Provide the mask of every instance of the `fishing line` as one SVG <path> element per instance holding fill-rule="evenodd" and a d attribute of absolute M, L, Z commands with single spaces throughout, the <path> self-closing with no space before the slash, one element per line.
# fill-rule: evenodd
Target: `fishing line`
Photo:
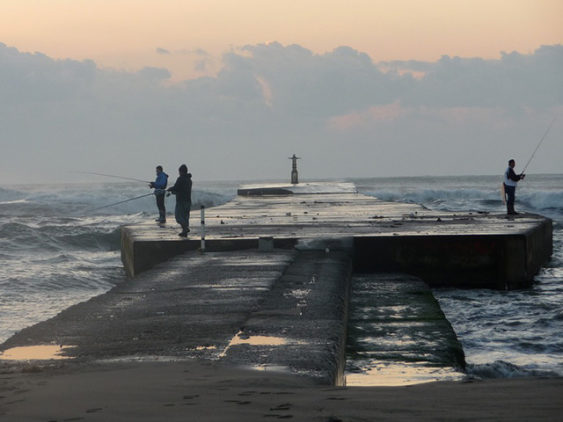
<path fill-rule="evenodd" d="M 524 167 L 521 173 L 522 174 L 524 174 L 528 166 L 534 157 L 535 154 L 543 142 L 550 130 L 552 126 L 556 119 L 556 117 L 554 117 L 544 134 L 537 145 L 530 158 Z"/>
<path fill-rule="evenodd" d="M 105 208 L 106 208 L 124 203 L 135 200 L 140 199 L 144 197 L 155 194 L 151 192 L 151 193 L 146 194 L 131 198 L 121 201 L 109 204 L 91 209 L 88 211 L 90 212 Z"/>
<path fill-rule="evenodd" d="M 76 171 L 76 173 L 88 174 L 100 176 L 115 178 L 119 179 L 135 181 L 143 183 L 151 183 L 151 182 L 135 178 L 127 177 L 116 175 L 102 173 L 92 172 L 80 171 Z"/>

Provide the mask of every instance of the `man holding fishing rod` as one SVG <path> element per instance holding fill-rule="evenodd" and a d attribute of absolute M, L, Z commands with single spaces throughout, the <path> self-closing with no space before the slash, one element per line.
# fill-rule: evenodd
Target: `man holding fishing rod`
<path fill-rule="evenodd" d="M 192 177 L 191 173 L 188 173 L 188 167 L 183 163 L 179 168 L 179 176 L 176 181 L 174 186 L 170 187 L 167 191 L 176 195 L 175 219 L 182 226 L 182 232 L 178 235 L 182 237 L 187 237 L 188 232 L 190 231 L 189 226 L 189 220 L 191 204 Z"/>
<path fill-rule="evenodd" d="M 159 213 L 159 217 L 155 220 L 160 223 L 165 223 L 166 221 L 165 196 L 168 178 L 167 174 L 163 172 L 163 168 L 160 164 L 156 168 L 156 178 L 154 182 L 150 182 L 149 185 L 150 188 L 154 188 L 154 194 L 156 198 L 156 202 Z"/>
<path fill-rule="evenodd" d="M 506 198 L 507 211 L 507 215 L 515 215 L 519 214 L 514 210 L 515 197 L 515 193 L 517 182 L 525 178 L 525 174 L 522 173 L 517 176 L 514 171 L 515 163 L 515 159 L 510 159 L 508 162 L 508 167 L 504 174 L 504 186 Z"/>
<path fill-rule="evenodd" d="M 525 178 L 525 172 L 538 150 L 547 136 L 557 117 L 554 117 L 535 148 L 530 158 L 519 175 L 516 175 L 514 171 L 515 163 L 515 159 L 510 159 L 508 163 L 508 167 L 505 171 L 503 185 L 507 208 L 507 215 L 516 215 L 518 214 L 514 209 L 516 184 Z"/>

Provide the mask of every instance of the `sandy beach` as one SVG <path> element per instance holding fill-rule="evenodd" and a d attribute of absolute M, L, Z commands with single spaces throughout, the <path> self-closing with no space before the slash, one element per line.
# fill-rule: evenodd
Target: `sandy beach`
<path fill-rule="evenodd" d="M 284 419 L 306 421 L 443 420 L 559 420 L 563 414 L 563 378 L 528 378 L 457 382 L 438 382 L 402 387 L 335 387 L 315 385 L 309 380 L 277 373 L 224 367 L 214 362 L 191 361 L 175 362 L 108 363 L 83 365 L 59 363 L 44 367 L 33 365 L 3 366 L 0 386 L 0 419 L 10 421 L 257 421 Z"/>

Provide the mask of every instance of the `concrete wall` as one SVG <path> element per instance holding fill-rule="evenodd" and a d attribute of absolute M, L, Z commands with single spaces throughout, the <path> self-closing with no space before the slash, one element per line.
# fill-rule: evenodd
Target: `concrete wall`
<path fill-rule="evenodd" d="M 545 219 L 542 223 L 524 233 L 503 235 L 437 235 L 415 236 L 373 236 L 355 237 L 354 242 L 355 272 L 399 271 L 406 272 L 419 276 L 432 286 L 442 286 L 503 289 L 514 289 L 529 286 L 542 265 L 549 260 L 552 252 L 552 220 Z"/>
<path fill-rule="evenodd" d="M 133 277 L 173 257 L 188 251 L 199 250 L 201 247 L 201 239 L 158 240 L 141 240 L 135 238 L 134 228 L 126 227 L 121 227 L 121 259 L 125 269 L 129 277 Z M 216 251 L 229 251 L 259 248 L 259 238 L 238 238 L 236 239 L 210 239 L 206 240 L 206 250 L 211 252 Z M 272 240 L 274 248 L 285 249 L 293 248 L 297 241 L 296 239 L 286 238 L 277 238 Z"/>
<path fill-rule="evenodd" d="M 548 219 L 542 219 L 529 231 L 509 234 L 472 235 L 468 234 L 448 235 L 370 235 L 354 237 L 354 267 L 356 272 L 370 272 L 393 271 L 406 272 L 417 276 L 433 286 L 444 286 L 478 288 L 513 289 L 529 286 L 542 265 L 549 260 L 552 252 L 552 222 Z M 128 274 L 132 277 L 172 257 L 190 250 L 200 249 L 200 239 L 157 240 L 144 240 L 135 238 L 135 228 L 122 227 L 122 260 Z M 259 238 L 206 239 L 206 251 L 226 251 L 259 248 Z M 297 244 L 298 238 L 274 238 L 272 247 L 284 249 L 292 248 Z"/>

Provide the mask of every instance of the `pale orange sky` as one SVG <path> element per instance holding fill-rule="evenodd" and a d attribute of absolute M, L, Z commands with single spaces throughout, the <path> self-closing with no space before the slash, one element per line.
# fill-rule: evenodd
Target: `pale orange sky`
<path fill-rule="evenodd" d="M 503 51 L 531 52 L 541 45 L 563 43 L 563 0 L 557 0 L 336 0 L 26 0 L 0 0 L 0 42 L 27 52 L 40 52 L 55 58 L 92 59 L 101 66 L 127 70 L 137 70 L 145 66 L 167 67 L 177 79 L 199 76 L 206 72 L 194 70 L 194 65 L 201 57 L 193 52 L 199 49 L 207 51 L 212 57 L 206 73 L 213 73 L 219 66 L 221 53 L 244 45 L 277 41 L 285 45 L 295 43 L 318 53 L 329 51 L 343 44 L 369 54 L 374 61 L 403 60 L 435 60 L 446 54 L 451 56 L 495 58 Z M 156 48 L 165 49 L 174 54 L 157 54 Z"/>

